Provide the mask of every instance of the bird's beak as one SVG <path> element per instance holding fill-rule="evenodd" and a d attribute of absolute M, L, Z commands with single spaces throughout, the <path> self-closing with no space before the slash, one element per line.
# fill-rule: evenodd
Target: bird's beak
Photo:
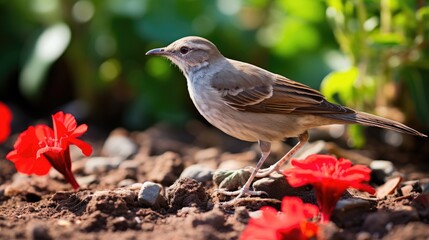
<path fill-rule="evenodd" d="M 157 48 L 155 49 L 149 50 L 145 55 L 167 55 L 170 53 L 163 48 Z"/>

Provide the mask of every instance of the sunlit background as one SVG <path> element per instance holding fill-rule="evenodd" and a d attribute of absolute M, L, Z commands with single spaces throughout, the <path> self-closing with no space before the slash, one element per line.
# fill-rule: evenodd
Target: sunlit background
<path fill-rule="evenodd" d="M 318 1 L 314 0 L 217 0 L 211 1 L 189 0 L 31 0 L 0 1 L 0 99 L 14 110 L 14 132 L 21 131 L 39 118 L 46 117 L 59 109 L 75 114 L 80 122 L 84 121 L 107 131 L 120 126 L 132 130 L 141 130 L 161 121 L 179 127 L 183 126 L 191 119 L 200 118 L 189 98 L 186 89 L 186 82 L 180 71 L 165 59 L 145 56 L 146 50 L 164 46 L 179 38 L 190 35 L 202 36 L 214 42 L 226 57 L 248 62 L 321 90 L 331 100 L 359 109 L 404 122 L 418 129 L 429 128 L 429 52 L 428 48 L 429 8 L 425 1 L 382 0 L 378 1 L 362 0 L 349 1 L 335 0 Z"/>

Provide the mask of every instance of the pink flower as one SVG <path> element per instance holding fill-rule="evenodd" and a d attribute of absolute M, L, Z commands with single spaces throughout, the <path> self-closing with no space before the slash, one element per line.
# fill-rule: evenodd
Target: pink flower
<path fill-rule="evenodd" d="M 294 168 L 287 169 L 283 172 L 291 186 L 297 187 L 309 184 L 314 186 L 318 203 L 322 214 L 322 222 L 330 221 L 329 220 L 337 202 L 345 191 L 349 187 L 364 191 L 372 194 L 376 192 L 372 187 L 365 183 L 369 181 L 371 170 L 365 166 L 361 165 L 352 166 L 351 161 L 341 158 L 338 160 L 332 156 L 315 154 L 309 156 L 304 160 L 292 160 L 291 163 L 294 167 Z"/>
<path fill-rule="evenodd" d="M 4 142 L 8 137 L 10 133 L 10 126 L 12 119 L 12 114 L 10 110 L 6 105 L 1 102 L 0 103 L 0 143 Z"/>
<path fill-rule="evenodd" d="M 64 176 L 67 181 L 71 184 L 74 189 L 80 188 L 78 183 L 77 183 L 71 170 L 71 163 L 69 146 L 73 144 L 80 148 L 87 157 L 92 153 L 92 147 L 87 143 L 77 138 L 87 131 L 87 126 L 84 124 L 78 126 L 74 117 L 70 114 L 66 114 L 59 112 L 52 116 L 54 129 L 44 125 L 31 126 L 25 131 L 20 134 L 14 145 L 14 150 L 8 153 L 6 158 L 14 163 L 18 172 L 29 174 L 43 175 L 47 174 L 52 166 Z"/>
<path fill-rule="evenodd" d="M 307 221 L 311 218 L 318 215 L 318 210 L 315 205 L 303 203 L 301 199 L 294 197 L 284 197 L 282 203 L 281 212 L 277 212 L 277 210 L 271 207 L 261 207 L 262 216 L 258 218 L 251 218 L 247 227 L 239 238 L 242 240 L 275 240 L 273 239 L 282 240 L 288 239 L 301 240 L 311 239 L 317 235 L 318 228 L 317 224 Z"/>

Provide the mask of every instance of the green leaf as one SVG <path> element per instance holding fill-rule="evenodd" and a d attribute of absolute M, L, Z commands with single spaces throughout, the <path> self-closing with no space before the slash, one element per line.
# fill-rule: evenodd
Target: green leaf
<path fill-rule="evenodd" d="M 386 47 L 391 47 L 405 44 L 406 41 L 404 36 L 400 34 L 396 33 L 375 33 L 371 35 L 369 39 L 370 43 L 375 46 Z"/>
<path fill-rule="evenodd" d="M 326 96 L 329 101 L 333 101 L 343 103 L 341 104 L 346 104 L 354 99 L 354 95 L 353 91 L 355 83 L 359 75 L 359 71 L 356 67 L 352 67 L 347 70 L 343 71 L 335 71 L 327 75 L 322 81 L 321 88 L 321 92 Z"/>
<path fill-rule="evenodd" d="M 363 127 L 359 125 L 349 125 L 347 129 L 347 132 L 350 137 L 350 141 L 349 144 L 354 147 L 359 148 L 363 147 L 366 141 L 365 142 L 365 137 L 363 129 Z"/>
<path fill-rule="evenodd" d="M 424 6 L 426 7 L 422 7 L 419 9 L 418 10 L 416 14 L 416 18 L 420 21 L 422 21 L 429 18 L 429 6 Z"/>

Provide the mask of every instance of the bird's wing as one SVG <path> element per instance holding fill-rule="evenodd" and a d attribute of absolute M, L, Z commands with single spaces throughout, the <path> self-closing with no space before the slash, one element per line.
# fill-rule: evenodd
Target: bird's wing
<path fill-rule="evenodd" d="M 218 72 L 214 77 L 215 81 L 212 82 L 212 87 L 219 92 L 224 102 L 231 107 L 237 110 L 249 112 L 283 114 L 289 113 L 300 114 L 324 114 L 353 113 L 354 111 L 348 108 L 328 102 L 320 92 L 300 83 L 291 80 L 279 75 L 273 74 L 262 69 L 249 64 L 233 61 L 230 68 L 225 71 Z"/>

